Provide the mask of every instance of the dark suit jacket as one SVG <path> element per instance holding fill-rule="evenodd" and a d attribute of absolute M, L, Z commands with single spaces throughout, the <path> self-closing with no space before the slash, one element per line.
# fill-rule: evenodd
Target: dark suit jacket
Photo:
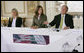
<path fill-rule="evenodd" d="M 66 14 L 65 17 L 65 23 L 67 27 L 74 28 L 73 21 L 73 16 L 68 14 Z M 61 20 L 61 14 L 55 16 L 53 21 L 50 23 L 48 24 L 52 26 L 56 25 L 55 28 L 59 28 Z"/>
<path fill-rule="evenodd" d="M 47 20 L 47 16 L 43 14 L 43 15 L 40 16 L 40 20 L 37 19 L 39 18 L 34 16 L 33 18 L 33 22 L 32 26 L 38 26 L 40 28 L 47 28 L 47 25 L 43 24 L 45 20 L 46 22 Z"/>
<path fill-rule="evenodd" d="M 22 18 L 18 17 L 17 16 L 16 23 L 16 27 L 21 27 L 22 23 Z M 12 25 L 13 18 L 9 18 L 8 28 L 9 27 L 13 26 Z"/>

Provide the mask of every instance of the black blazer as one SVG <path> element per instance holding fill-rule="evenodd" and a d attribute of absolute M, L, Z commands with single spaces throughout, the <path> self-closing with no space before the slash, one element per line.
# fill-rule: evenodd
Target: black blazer
<path fill-rule="evenodd" d="M 18 17 L 17 16 L 16 23 L 16 27 L 21 27 L 22 23 L 22 18 Z M 13 26 L 12 25 L 13 18 L 9 18 L 8 28 L 9 27 Z"/>
<path fill-rule="evenodd" d="M 68 14 L 66 14 L 65 17 L 65 23 L 67 27 L 74 28 L 73 21 L 73 16 Z M 61 20 L 61 14 L 55 16 L 53 21 L 50 23 L 48 24 L 52 26 L 56 25 L 55 28 L 59 28 Z"/>

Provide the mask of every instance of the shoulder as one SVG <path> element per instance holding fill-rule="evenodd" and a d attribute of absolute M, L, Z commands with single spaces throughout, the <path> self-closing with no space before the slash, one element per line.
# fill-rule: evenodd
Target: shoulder
<path fill-rule="evenodd" d="M 9 17 L 9 21 L 12 21 L 14 19 L 11 17 Z"/>
<path fill-rule="evenodd" d="M 21 17 L 17 17 L 17 19 L 23 19 Z"/>
<path fill-rule="evenodd" d="M 66 15 L 66 16 L 73 17 L 73 15 L 67 14 Z"/>
<path fill-rule="evenodd" d="M 46 17 L 48 17 L 44 14 L 41 16 Z"/>
<path fill-rule="evenodd" d="M 22 17 L 18 17 L 16 18 L 22 19 Z"/>
<path fill-rule="evenodd" d="M 60 17 L 62 15 L 60 14 L 56 15 L 53 17 Z"/>
<path fill-rule="evenodd" d="M 71 21 L 73 18 L 73 16 L 69 14 L 66 14 L 66 15 Z"/>
<path fill-rule="evenodd" d="M 34 19 L 38 18 L 34 15 L 33 18 Z"/>
<path fill-rule="evenodd" d="M 14 19 L 11 17 L 9 17 L 9 19 Z"/>
<path fill-rule="evenodd" d="M 18 22 L 19 21 L 22 21 L 22 18 L 21 17 L 17 17 Z"/>

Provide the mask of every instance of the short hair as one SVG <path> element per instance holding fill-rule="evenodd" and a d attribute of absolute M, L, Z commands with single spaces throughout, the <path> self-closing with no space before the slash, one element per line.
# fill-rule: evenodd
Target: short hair
<path fill-rule="evenodd" d="M 18 11 L 15 7 L 14 9 L 13 7 L 12 12 L 15 11 L 16 12 L 16 16 L 20 16 L 18 15 Z"/>
<path fill-rule="evenodd" d="M 63 5 L 62 7 L 66 7 L 67 9 L 68 12 L 68 6 L 67 5 Z"/>

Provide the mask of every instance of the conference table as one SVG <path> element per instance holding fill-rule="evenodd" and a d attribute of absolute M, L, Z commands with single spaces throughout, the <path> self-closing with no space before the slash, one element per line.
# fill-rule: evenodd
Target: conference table
<path fill-rule="evenodd" d="M 60 30 L 58 33 L 55 28 L 40 28 L 36 29 L 26 28 L 20 27 L 22 28 L 16 27 L 18 28 L 12 27 L 1 27 L 1 52 L 72 52 L 72 51 L 74 48 L 80 52 L 83 52 L 83 29 L 74 29 Z M 14 43 L 13 40 L 13 34 L 35 34 L 44 35 L 48 35 L 50 40 L 50 43 L 48 45 L 44 45 L 30 44 L 18 43 Z M 79 44 L 80 44 L 80 46 L 76 46 Z"/>

